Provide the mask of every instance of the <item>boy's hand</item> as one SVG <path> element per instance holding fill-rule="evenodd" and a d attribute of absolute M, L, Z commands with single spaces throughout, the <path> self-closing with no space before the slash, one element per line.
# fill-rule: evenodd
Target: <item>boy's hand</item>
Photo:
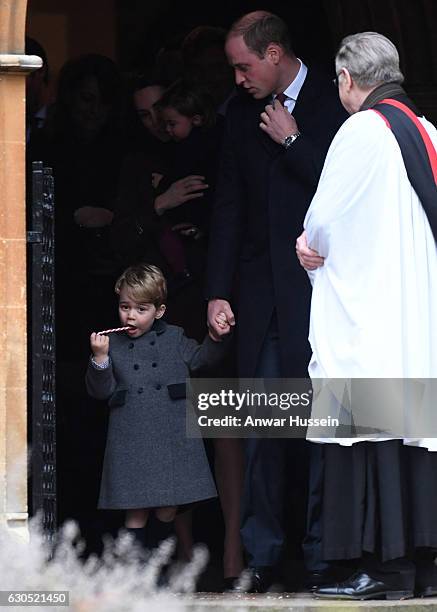
<path fill-rule="evenodd" d="M 102 363 L 108 358 L 109 350 L 109 337 L 105 335 L 99 334 L 95 332 L 91 334 L 90 340 L 91 348 L 93 354 L 94 360 L 98 363 Z"/>

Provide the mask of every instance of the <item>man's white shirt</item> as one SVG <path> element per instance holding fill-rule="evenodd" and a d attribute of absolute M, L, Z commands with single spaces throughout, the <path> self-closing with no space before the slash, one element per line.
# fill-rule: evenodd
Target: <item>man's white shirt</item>
<path fill-rule="evenodd" d="M 307 75 L 308 69 L 306 65 L 298 58 L 298 60 L 300 63 L 300 68 L 295 78 L 292 82 L 283 93 L 287 96 L 287 98 L 284 103 L 285 108 L 287 109 L 290 114 L 293 112 L 295 105 L 304 82 Z M 276 97 L 274 95 L 274 100 Z"/>

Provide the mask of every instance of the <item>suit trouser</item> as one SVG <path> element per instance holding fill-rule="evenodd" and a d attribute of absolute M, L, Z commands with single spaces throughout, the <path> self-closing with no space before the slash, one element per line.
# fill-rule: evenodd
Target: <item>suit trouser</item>
<path fill-rule="evenodd" d="M 242 504 L 242 521 L 241 534 L 250 567 L 274 566 L 278 564 L 285 544 L 284 513 L 286 486 L 293 481 L 287 471 L 287 458 L 290 439 L 250 438 L 245 441 L 245 458 L 246 462 Z M 316 458 L 310 473 L 310 491 L 307 532 L 304 549 L 305 560 L 309 570 L 322 569 L 320 542 L 320 489 L 321 475 Z M 255 377 L 260 378 L 281 378 L 279 336 L 276 315 L 273 316 L 261 350 Z"/>

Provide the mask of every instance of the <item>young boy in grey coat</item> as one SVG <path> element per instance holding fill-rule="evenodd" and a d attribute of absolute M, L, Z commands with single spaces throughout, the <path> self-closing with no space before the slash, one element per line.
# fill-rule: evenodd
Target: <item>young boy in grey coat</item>
<path fill-rule="evenodd" d="M 90 339 L 92 354 L 86 374 L 87 390 L 92 397 L 108 401 L 110 413 L 99 501 L 99 509 L 126 509 L 126 526 L 138 541 L 151 547 L 170 534 L 176 513 L 182 507 L 217 496 L 202 439 L 187 438 L 185 420 L 185 382 L 191 373 L 202 371 L 218 363 L 224 355 L 225 343 L 215 342 L 208 335 L 201 345 L 186 337 L 182 328 L 166 324 L 162 319 L 165 309 L 166 283 L 162 273 L 156 266 L 140 264 L 128 268 L 116 282 L 115 290 L 119 297 L 119 318 L 126 331 L 110 336 L 93 332 Z M 145 527 L 154 509 L 153 544 L 145 535 Z"/>

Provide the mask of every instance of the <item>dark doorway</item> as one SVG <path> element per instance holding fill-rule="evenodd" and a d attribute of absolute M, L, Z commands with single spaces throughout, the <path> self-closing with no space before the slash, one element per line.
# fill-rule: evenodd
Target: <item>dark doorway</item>
<path fill-rule="evenodd" d="M 117 63 L 124 75 L 147 71 L 154 63 L 157 53 L 163 48 L 177 50 L 184 36 L 197 25 L 211 25 L 226 28 L 242 13 L 261 8 L 277 13 L 289 24 L 296 54 L 306 62 L 332 72 L 335 51 L 343 35 L 359 31 L 376 30 L 388 35 L 399 48 L 408 90 L 430 120 L 437 121 L 437 43 L 434 33 L 437 22 L 437 6 L 434 0 L 345 0 L 266 1 L 262 2 L 223 0 L 219 3 L 200 3 L 192 1 L 162 0 L 155 2 L 140 0 L 99 0 L 88 12 L 72 0 L 29 0 L 28 30 L 47 50 L 49 65 L 57 57 L 69 59 L 82 53 L 95 52 L 110 55 Z M 103 534 L 109 532 L 115 534 L 122 523 L 121 513 L 100 512 L 96 510 L 101 466 L 105 444 L 106 412 L 105 405 L 90 401 L 84 392 L 83 377 L 88 355 L 85 351 L 81 359 L 58 364 L 59 392 L 57 398 L 58 428 L 58 504 L 60 521 L 70 518 L 78 520 L 90 551 L 100 551 Z M 223 528 L 210 529 L 210 524 L 221 525 L 219 503 L 200 516 L 199 537 L 206 540 L 213 552 L 213 561 L 219 568 Z M 64 36 L 60 41 L 52 24 L 62 25 Z M 56 68 L 52 77 L 52 97 L 56 78 Z"/>

